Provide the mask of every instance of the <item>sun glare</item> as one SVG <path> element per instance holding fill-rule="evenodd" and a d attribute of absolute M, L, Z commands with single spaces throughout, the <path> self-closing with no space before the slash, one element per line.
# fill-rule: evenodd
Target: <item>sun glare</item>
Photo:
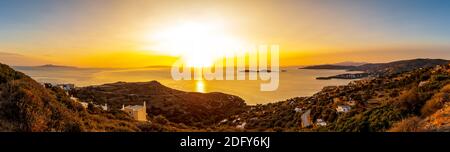
<path fill-rule="evenodd" d="M 150 50 L 161 52 L 168 55 L 181 57 L 184 61 L 185 65 L 192 67 L 209 67 L 217 60 L 226 55 L 232 54 L 238 48 L 242 46 L 242 43 L 237 39 L 226 33 L 226 30 L 223 24 L 219 23 L 203 22 L 185 22 L 187 23 L 176 24 L 175 26 L 164 29 L 156 33 L 150 35 L 150 39 L 155 45 L 151 46 Z"/>
<path fill-rule="evenodd" d="M 195 89 L 196 92 L 205 93 L 206 89 L 205 91 L 205 85 L 203 80 L 197 80 L 195 84 L 196 90 Z"/>

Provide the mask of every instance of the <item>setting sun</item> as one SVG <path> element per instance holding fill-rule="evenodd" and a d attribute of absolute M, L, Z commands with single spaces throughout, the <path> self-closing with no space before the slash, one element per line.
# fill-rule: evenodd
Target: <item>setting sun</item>
<path fill-rule="evenodd" d="M 181 57 L 187 66 L 194 67 L 206 67 L 210 66 L 218 59 L 226 55 L 234 53 L 238 47 L 242 46 L 242 42 L 236 38 L 226 33 L 225 26 L 223 23 L 213 22 L 184 22 L 162 30 L 158 33 L 150 34 L 148 40 L 157 43 L 149 47 L 148 49 L 154 51 L 173 56 Z"/>

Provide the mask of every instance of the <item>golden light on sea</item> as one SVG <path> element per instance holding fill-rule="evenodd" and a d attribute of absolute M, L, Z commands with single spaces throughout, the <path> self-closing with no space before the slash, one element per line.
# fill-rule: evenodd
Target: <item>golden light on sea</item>
<path fill-rule="evenodd" d="M 205 93 L 206 92 L 205 89 L 205 85 L 204 80 L 196 80 L 195 87 L 196 85 L 196 92 Z"/>

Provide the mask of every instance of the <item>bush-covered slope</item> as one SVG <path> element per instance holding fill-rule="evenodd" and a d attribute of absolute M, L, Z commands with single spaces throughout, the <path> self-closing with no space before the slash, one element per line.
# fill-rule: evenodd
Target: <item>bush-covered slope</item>
<path fill-rule="evenodd" d="M 450 65 L 440 65 L 426 68 L 419 68 L 411 71 L 360 80 L 351 83 L 343 86 L 326 87 L 321 91 L 310 97 L 294 98 L 284 101 L 251 107 L 248 111 L 228 118 L 216 126 L 221 129 L 240 128 L 245 128 L 245 130 L 262 131 L 328 131 L 351 132 L 370 132 L 387 131 L 397 123 L 407 118 L 414 117 L 422 118 L 434 113 L 443 107 L 444 103 L 448 100 L 448 93 L 443 92 L 447 87 L 443 87 L 450 83 Z M 311 112 L 307 120 L 313 125 L 307 127 L 301 126 L 302 117 L 307 111 Z M 349 106 L 351 109 L 347 112 L 339 112 L 335 109 L 339 106 Z M 326 122 L 326 126 L 322 126 L 316 122 L 321 119 Z"/>
<path fill-rule="evenodd" d="M 125 114 L 121 112 L 95 112 L 85 109 L 79 104 L 69 98 L 62 89 L 56 87 L 50 88 L 46 88 L 21 72 L 17 72 L 6 65 L 0 63 L 0 131 L 20 131 L 33 132 L 56 131 L 140 131 L 139 124 L 131 119 Z"/>
<path fill-rule="evenodd" d="M 147 104 L 147 109 L 149 116 L 156 116 L 161 115 L 165 117 L 170 121 L 178 123 L 183 123 L 190 126 L 205 127 L 218 122 L 223 119 L 230 116 L 244 111 L 247 107 L 244 101 L 239 97 L 222 93 L 215 92 L 211 93 L 207 93 L 185 92 L 169 88 L 156 81 L 152 81 L 148 82 L 138 82 L 130 83 L 122 82 L 79 88 L 74 91 L 74 96 L 86 101 L 92 101 L 95 103 L 102 104 L 107 103 L 113 108 L 117 109 L 121 108 L 123 104 L 128 105 L 142 105 L 145 101 Z"/>

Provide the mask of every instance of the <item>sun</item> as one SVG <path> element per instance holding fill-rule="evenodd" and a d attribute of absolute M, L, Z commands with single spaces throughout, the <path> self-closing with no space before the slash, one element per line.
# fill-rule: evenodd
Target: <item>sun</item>
<path fill-rule="evenodd" d="M 175 24 L 174 26 L 159 30 L 158 32 L 150 34 L 150 40 L 155 43 L 150 48 L 151 50 L 156 51 L 173 56 L 180 56 L 186 65 L 192 67 L 207 67 L 211 66 L 219 59 L 232 53 L 242 46 L 242 42 L 236 38 L 228 34 L 224 24 L 212 22 L 186 22 Z"/>

